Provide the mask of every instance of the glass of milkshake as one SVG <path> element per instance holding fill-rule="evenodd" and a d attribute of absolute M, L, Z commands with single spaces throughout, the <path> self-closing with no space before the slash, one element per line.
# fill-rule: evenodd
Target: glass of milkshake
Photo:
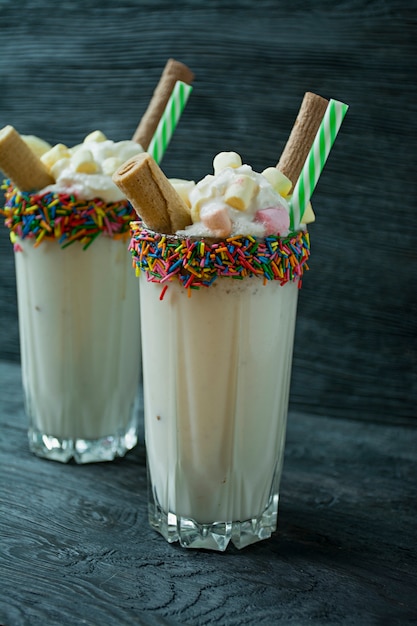
<path fill-rule="evenodd" d="M 111 175 L 126 159 L 143 151 L 134 141 L 112 142 L 97 130 L 87 136 L 82 144 L 69 149 L 61 143 L 51 147 L 35 137 L 20 137 L 9 127 L 2 131 L 2 143 L 7 143 L 7 155 L 19 154 L 16 163 L 7 163 L 4 169 L 14 176 L 4 184 L 6 202 L 3 212 L 15 251 L 22 375 L 26 411 L 29 421 L 29 448 L 38 456 L 63 462 L 73 459 L 78 463 L 109 461 L 133 448 L 137 442 L 139 412 L 138 399 L 141 364 L 139 320 L 139 293 L 128 252 L 129 223 L 134 214 L 131 205 L 112 181 Z M 33 171 L 38 171 L 38 181 L 30 180 Z"/>
<path fill-rule="evenodd" d="M 214 159 L 214 172 L 195 185 L 187 181 L 172 181 L 171 192 L 146 156 L 132 159 L 114 177 L 144 220 L 132 223 L 131 253 L 140 275 L 145 431 L 149 481 L 149 523 L 169 542 L 179 541 L 183 547 L 225 550 L 231 541 L 238 549 L 268 537 L 276 530 L 280 479 L 283 461 L 293 344 L 299 288 L 309 255 L 309 237 L 304 223 L 295 233 L 289 233 L 289 211 L 285 195 L 291 187 L 291 182 L 274 167 L 257 174 L 234 153 L 221 153 Z M 174 212 L 171 208 L 181 200 L 188 209 L 189 221 L 187 227 L 166 229 L 165 233 L 148 228 L 154 214 L 160 220 L 164 205 L 168 207 L 167 218 L 172 220 Z M 146 170 L 151 170 L 148 198 L 144 198 L 145 181 L 141 180 L 141 196 L 136 199 L 129 180 L 138 181 Z M 155 180 L 162 183 L 158 195 L 153 188 Z"/>

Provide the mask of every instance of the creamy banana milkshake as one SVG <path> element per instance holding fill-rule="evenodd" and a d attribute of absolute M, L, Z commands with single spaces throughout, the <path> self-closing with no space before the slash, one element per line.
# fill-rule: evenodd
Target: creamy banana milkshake
<path fill-rule="evenodd" d="M 141 221 L 132 222 L 131 253 L 141 285 L 141 325 L 143 346 L 145 429 L 149 479 L 149 523 L 169 542 L 179 541 L 183 547 L 225 550 L 230 541 L 238 548 L 269 537 L 276 528 L 281 470 L 283 459 L 294 333 L 298 295 L 310 253 L 307 224 L 316 219 L 309 201 L 347 109 L 348 105 L 307 92 L 292 130 L 278 164 L 257 173 L 234 152 L 221 152 L 213 160 L 213 172 L 197 182 L 175 179 L 169 181 L 150 154 L 133 156 L 114 173 L 113 180 L 131 202 Z"/>
<path fill-rule="evenodd" d="M 113 142 L 98 130 L 89 133 L 79 145 L 69 147 L 61 143 L 53 145 L 34 135 L 21 136 L 11 124 L 0 129 L 0 169 L 3 173 L 6 204 L 1 211 L 15 249 L 23 380 L 26 406 L 30 422 L 29 441 L 32 451 L 41 456 L 65 462 L 73 458 L 80 463 L 109 460 L 122 455 L 136 444 L 138 420 L 137 400 L 141 363 L 139 298 L 138 282 L 130 272 L 131 260 L 127 250 L 130 221 L 136 217 L 136 213 L 124 194 L 112 180 L 113 174 L 123 163 L 147 150 L 162 159 L 192 88 L 194 73 L 182 62 L 169 58 L 146 110 L 130 140 Z"/>
<path fill-rule="evenodd" d="M 140 335 L 138 329 L 139 302 L 138 287 L 126 257 L 126 240 L 100 237 L 85 251 L 78 242 L 63 250 L 56 241 L 47 241 L 36 249 L 29 240 L 18 241 L 19 250 L 15 253 L 23 388 L 25 393 L 26 411 L 29 418 L 29 441 L 33 452 L 62 460 L 73 455 L 80 462 L 104 460 L 123 454 L 137 442 L 137 400 L 140 360 Z"/>
<path fill-rule="evenodd" d="M 138 393 L 141 365 L 139 321 L 139 289 L 131 268 L 128 247 L 129 223 L 133 216 L 132 207 L 111 179 L 112 172 L 128 158 L 144 151 L 133 141 L 113 142 L 96 130 L 80 144 L 72 148 L 59 144 L 52 146 L 35 137 L 16 138 L 18 152 L 21 148 L 23 163 L 27 155 L 21 144 L 22 140 L 39 161 L 35 164 L 50 176 L 49 184 L 34 192 L 25 192 L 25 179 L 19 180 L 20 189 L 8 180 L 5 185 L 6 204 L 3 211 L 15 252 L 22 373 L 26 410 L 29 420 L 29 446 L 39 456 L 64 462 L 73 459 L 79 463 L 111 460 L 124 454 L 136 444 L 138 424 Z"/>
<path fill-rule="evenodd" d="M 178 541 L 185 547 L 224 550 L 230 541 L 239 548 L 268 537 L 276 528 L 280 478 L 283 458 L 294 334 L 299 287 L 309 254 L 309 239 L 304 222 L 294 234 L 289 231 L 289 210 L 286 195 L 292 184 L 275 167 L 258 174 L 235 153 L 220 153 L 214 160 L 214 173 L 195 183 L 173 179 L 169 188 L 148 156 L 135 157 L 117 172 L 114 179 L 134 203 L 129 181 L 141 181 L 142 194 L 135 209 L 143 214 L 143 221 L 132 223 L 131 252 L 140 277 L 145 426 L 150 492 L 149 521 L 169 542 Z M 160 194 L 168 207 L 179 206 L 181 201 L 188 210 L 188 223 L 169 234 L 152 230 L 143 224 L 152 218 L 146 213 L 149 207 L 154 211 L 155 181 L 160 181 Z M 148 198 L 143 195 L 148 171 L 150 175 Z M 158 219 L 172 220 L 170 209 L 165 216 L 158 212 Z"/>
<path fill-rule="evenodd" d="M 256 519 L 260 534 L 270 534 L 276 512 L 277 489 L 283 456 L 298 287 L 297 281 L 281 287 L 278 282 L 265 285 L 256 279 L 236 280 L 221 277 L 209 289 L 193 292 L 191 299 L 179 282 L 170 285 L 161 303 L 160 287 L 141 274 L 141 310 L 143 329 L 144 386 L 147 456 L 155 506 L 153 523 L 158 526 L 160 516 L 176 515 L 177 521 L 192 519 L 197 525 L 210 526 Z M 234 541 L 240 546 L 246 543 L 245 532 L 235 524 Z M 166 534 L 168 539 L 171 531 L 167 526 Z"/>

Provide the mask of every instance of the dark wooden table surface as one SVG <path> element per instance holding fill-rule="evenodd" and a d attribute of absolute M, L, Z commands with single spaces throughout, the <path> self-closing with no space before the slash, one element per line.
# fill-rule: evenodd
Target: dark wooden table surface
<path fill-rule="evenodd" d="M 290 413 L 282 487 L 278 530 L 271 539 L 239 551 L 233 548 L 225 553 L 188 550 L 166 543 L 161 536 L 148 527 L 145 458 L 143 443 L 118 462 L 80 466 L 42 460 L 30 454 L 26 440 L 26 420 L 23 410 L 19 366 L 0 361 L 1 419 L 0 552 L 0 623 L 7 626 L 138 626 L 168 626 L 308 624 L 405 626 L 417 623 L 416 461 L 417 429 L 395 424 L 377 424 L 296 413 Z"/>

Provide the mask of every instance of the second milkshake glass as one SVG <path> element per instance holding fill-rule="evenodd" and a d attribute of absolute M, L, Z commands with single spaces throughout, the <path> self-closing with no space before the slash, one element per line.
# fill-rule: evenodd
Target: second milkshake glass
<path fill-rule="evenodd" d="M 138 393 L 141 359 L 139 324 L 139 292 L 129 264 L 126 240 L 100 236 L 86 251 L 78 241 L 63 250 L 57 241 L 45 241 L 36 249 L 31 241 L 19 240 L 15 254 L 23 387 L 29 426 L 28 436 L 30 449 L 38 456 L 65 462 L 72 458 L 79 463 L 106 461 L 122 456 L 136 444 L 139 418 Z"/>
<path fill-rule="evenodd" d="M 65 194 L 31 194 L 6 185 L 5 224 L 10 228 L 15 254 L 22 375 L 26 411 L 29 423 L 28 437 L 31 451 L 41 457 L 64 462 L 74 459 L 78 463 L 108 461 L 123 455 L 137 443 L 139 420 L 139 390 L 141 363 L 139 319 L 139 295 L 137 282 L 132 274 L 128 250 L 128 232 L 132 209 L 126 200 L 107 204 L 100 200 L 75 201 Z"/>

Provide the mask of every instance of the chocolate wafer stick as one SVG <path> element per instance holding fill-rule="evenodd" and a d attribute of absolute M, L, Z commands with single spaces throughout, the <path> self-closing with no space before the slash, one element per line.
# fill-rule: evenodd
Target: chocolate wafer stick
<path fill-rule="evenodd" d="M 132 138 L 132 140 L 140 144 L 146 151 L 154 134 L 176 82 L 181 81 L 191 85 L 194 78 L 193 72 L 184 64 L 173 59 L 169 59 L 166 64 L 158 84 L 146 111 L 141 120 Z"/>
<path fill-rule="evenodd" d="M 123 192 L 147 227 L 159 233 L 173 234 L 191 224 L 190 212 L 185 203 L 177 193 L 155 161 L 147 152 L 135 156 L 124 163 L 113 175 L 113 181 Z"/>
<path fill-rule="evenodd" d="M 304 96 L 302 103 L 295 122 L 283 152 L 276 167 L 292 182 L 293 186 L 296 184 L 325 112 L 328 105 L 328 100 L 308 91 Z"/>
<path fill-rule="evenodd" d="M 0 130 L 0 169 L 5 173 L 6 177 L 11 179 L 16 187 L 21 191 L 37 191 L 55 182 L 54 178 L 52 177 L 43 163 L 27 145 L 19 134 L 12 126 L 9 125 Z"/>

